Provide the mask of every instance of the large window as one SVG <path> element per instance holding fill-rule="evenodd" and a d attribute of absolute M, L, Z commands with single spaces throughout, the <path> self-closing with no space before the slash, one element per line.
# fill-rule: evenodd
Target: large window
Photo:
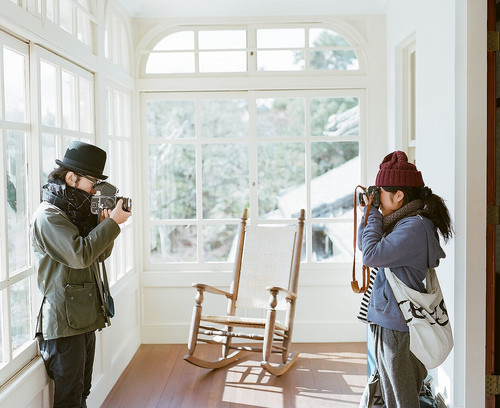
<path fill-rule="evenodd" d="M 302 262 L 316 265 L 350 261 L 352 257 L 353 227 L 353 192 L 361 177 L 360 153 L 363 148 L 363 108 L 365 94 L 362 83 L 352 87 L 354 77 L 362 78 L 365 68 L 362 42 L 350 34 L 348 39 L 339 29 L 319 23 L 297 24 L 180 27 L 158 36 L 142 59 L 142 79 L 155 75 L 166 89 L 184 89 L 189 92 L 160 92 L 144 93 L 142 99 L 144 141 L 143 160 L 146 179 L 143 187 L 147 220 L 144 230 L 147 239 L 145 264 L 152 269 L 162 269 L 166 263 L 173 270 L 224 270 L 224 264 L 233 260 L 234 237 L 242 211 L 248 206 L 252 222 L 275 224 L 290 223 L 303 207 L 306 211 L 306 226 Z M 197 76 L 211 81 L 208 88 L 196 88 L 207 83 L 190 81 Z M 327 79 L 329 85 L 310 87 L 319 77 Z"/>
<path fill-rule="evenodd" d="M 265 223 L 285 223 L 297 216 L 301 207 L 307 211 L 306 243 L 302 261 L 311 262 L 348 261 L 352 255 L 353 189 L 360 179 L 360 109 L 363 93 L 353 91 L 268 91 L 214 94 L 210 93 L 146 95 L 143 99 L 146 120 L 147 146 L 144 159 L 147 181 L 145 188 L 149 218 L 149 259 L 150 263 L 199 263 L 232 261 L 233 239 L 242 209 L 249 206 L 251 216 Z"/>
<path fill-rule="evenodd" d="M 69 61 L 35 45 L 30 46 L 0 31 L 0 267 L 0 387 L 10 378 L 38 354 L 34 339 L 34 325 L 40 306 L 41 298 L 37 286 L 29 233 L 30 219 L 40 201 L 40 187 L 46 183 L 48 174 L 56 167 L 55 158 L 62 158 L 69 143 L 74 139 L 96 144 L 95 83 L 93 74 Z M 107 108 L 98 113 L 100 122 L 108 126 L 102 130 L 101 146 L 109 153 L 105 173 L 110 176 L 109 181 L 117 186 L 122 194 L 131 197 L 132 183 L 131 93 L 108 82 L 108 88 L 101 90 Z M 123 232 L 116 241 L 112 257 L 107 260 L 109 280 L 114 283 L 133 269 L 132 220 L 122 226 Z"/>
<path fill-rule="evenodd" d="M 28 190 L 28 154 L 27 143 L 30 133 L 28 87 L 28 49 L 26 45 L 0 32 L 0 121 L 0 208 L 0 267 L 0 385 L 24 364 L 25 359 L 37 352 L 32 344 L 33 332 L 32 328 L 33 310 L 30 300 L 34 295 L 33 266 L 29 251 L 29 236 L 28 207 L 29 203 Z"/>

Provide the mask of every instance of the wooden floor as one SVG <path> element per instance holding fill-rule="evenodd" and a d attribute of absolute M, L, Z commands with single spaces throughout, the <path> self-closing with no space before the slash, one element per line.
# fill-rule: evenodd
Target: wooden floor
<path fill-rule="evenodd" d="M 100 408 L 151 408 L 155 407 L 188 408 L 287 408 L 358 407 L 360 397 L 367 379 L 366 343 L 295 343 L 292 350 L 300 351 L 299 357 L 295 364 L 287 373 L 280 377 L 273 377 L 259 366 L 260 353 L 248 353 L 238 362 L 228 367 L 216 370 L 208 370 L 194 366 L 184 361 L 183 357 L 187 350 L 186 345 L 142 345 Z M 200 345 L 195 353 L 201 352 L 206 356 L 210 356 L 220 348 L 216 346 Z"/>

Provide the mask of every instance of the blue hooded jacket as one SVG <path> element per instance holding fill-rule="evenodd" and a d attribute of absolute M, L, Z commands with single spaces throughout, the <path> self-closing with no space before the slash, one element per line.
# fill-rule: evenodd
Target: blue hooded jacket
<path fill-rule="evenodd" d="M 382 214 L 375 208 L 371 206 L 366 227 L 363 222 L 366 216 L 366 209 L 358 230 L 358 245 L 363 255 L 363 264 L 372 267 L 378 267 L 379 269 L 374 282 L 370 299 L 367 316 L 368 321 L 383 327 L 402 332 L 407 332 L 408 328 L 404 318 L 393 295 L 391 287 L 385 276 L 384 268 L 388 268 L 403 282 L 408 286 L 421 292 L 425 292 L 425 286 L 423 281 L 426 277 L 427 269 L 431 267 L 438 267 L 440 259 L 446 256 L 440 245 L 435 226 L 432 221 L 419 215 L 406 217 L 399 221 L 391 232 L 383 237 L 382 224 Z"/>

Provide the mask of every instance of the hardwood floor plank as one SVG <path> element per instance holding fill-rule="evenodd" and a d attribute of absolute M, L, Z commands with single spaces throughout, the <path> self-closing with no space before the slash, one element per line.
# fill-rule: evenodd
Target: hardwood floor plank
<path fill-rule="evenodd" d="M 357 408 L 367 378 L 366 343 L 298 343 L 293 348 L 301 352 L 295 365 L 281 377 L 272 376 L 260 367 L 260 353 L 248 353 L 238 362 L 228 367 L 215 370 L 208 370 L 197 367 L 184 361 L 183 357 L 186 352 L 186 345 L 142 345 L 100 408 L 249 408 L 253 407 L 264 408 Z M 205 358 L 217 358 L 220 351 L 219 346 L 199 345 L 196 353 Z"/>

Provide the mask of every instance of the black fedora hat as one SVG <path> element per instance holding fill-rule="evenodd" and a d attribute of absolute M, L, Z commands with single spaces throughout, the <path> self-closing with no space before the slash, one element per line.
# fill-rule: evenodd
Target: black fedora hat
<path fill-rule="evenodd" d="M 98 147 L 93 145 L 78 141 L 72 141 L 66 151 L 62 161 L 57 159 L 55 160 L 57 164 L 72 171 L 97 178 L 101 180 L 107 179 L 108 176 L 102 175 L 106 161 L 106 152 Z"/>

